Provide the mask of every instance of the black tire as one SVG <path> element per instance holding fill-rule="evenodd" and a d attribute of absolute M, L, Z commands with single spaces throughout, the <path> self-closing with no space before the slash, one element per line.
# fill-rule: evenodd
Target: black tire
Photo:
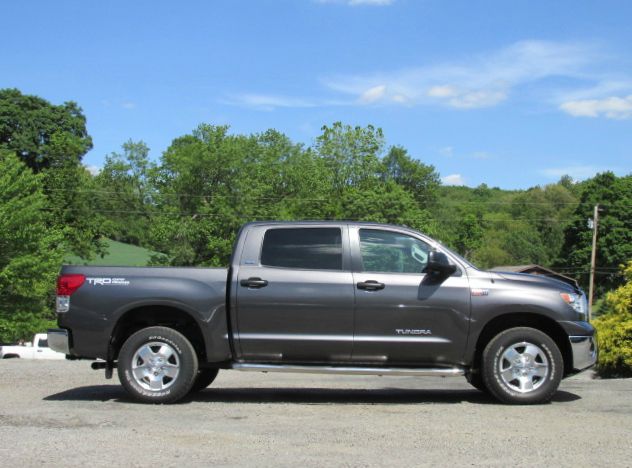
<path fill-rule="evenodd" d="M 203 390 L 209 386 L 214 381 L 218 374 L 219 369 L 215 368 L 205 368 L 199 370 L 192 387 L 190 391 L 192 392 L 198 392 Z"/>
<path fill-rule="evenodd" d="M 479 372 L 473 373 L 468 376 L 468 383 L 469 383 L 475 388 L 480 391 L 485 393 L 489 393 L 489 392 L 484 383 L 484 380 L 482 375 L 479 370 Z"/>
<path fill-rule="evenodd" d="M 198 373 L 198 360 L 195 350 L 187 338 L 176 330 L 165 327 L 149 327 L 136 332 L 127 339 L 120 350 L 118 358 L 118 374 L 122 385 L 133 397 L 141 402 L 159 404 L 176 402 L 187 394 L 191 389 Z"/>
<path fill-rule="evenodd" d="M 536 404 L 548 402 L 556 392 L 561 381 L 563 370 L 563 359 L 559 349 L 551 337 L 539 330 L 527 327 L 518 327 L 506 330 L 500 333 L 490 341 L 483 352 L 482 361 L 483 382 L 492 395 L 504 403 L 517 404 Z"/>

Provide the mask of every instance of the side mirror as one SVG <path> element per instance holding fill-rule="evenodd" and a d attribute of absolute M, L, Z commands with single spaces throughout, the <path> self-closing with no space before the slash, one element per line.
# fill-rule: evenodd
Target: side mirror
<path fill-rule="evenodd" d="M 424 272 L 431 273 L 437 273 L 443 276 L 448 276 L 453 274 L 456 270 L 456 265 L 450 263 L 449 259 L 443 252 L 435 251 L 431 251 L 429 254 L 427 266 L 425 267 Z"/>

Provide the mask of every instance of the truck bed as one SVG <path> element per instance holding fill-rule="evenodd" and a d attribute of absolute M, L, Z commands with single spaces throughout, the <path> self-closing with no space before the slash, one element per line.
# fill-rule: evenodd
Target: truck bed
<path fill-rule="evenodd" d="M 70 312 L 59 316 L 59 326 L 71 329 L 81 329 L 82 333 L 72 338 L 71 350 L 73 355 L 89 358 L 112 359 L 108 352 L 111 337 L 115 335 L 114 326 L 123 318 L 135 316 L 140 318 L 145 313 L 176 309 L 187 316 L 182 319 L 192 320 L 201 326 L 207 346 L 206 352 L 209 362 L 220 362 L 230 358 L 226 309 L 226 289 L 228 268 L 133 267 L 74 266 L 64 265 L 61 274 L 78 274 L 86 276 L 85 283 L 72 295 Z"/>

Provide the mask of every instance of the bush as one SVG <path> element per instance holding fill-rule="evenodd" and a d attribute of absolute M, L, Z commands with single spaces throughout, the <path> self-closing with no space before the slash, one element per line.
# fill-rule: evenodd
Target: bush
<path fill-rule="evenodd" d="M 603 315 L 593 321 L 598 333 L 599 359 L 597 370 L 598 374 L 603 377 L 632 377 L 632 260 L 622 269 L 627 282 L 622 286 L 606 295 L 603 305 Z"/>

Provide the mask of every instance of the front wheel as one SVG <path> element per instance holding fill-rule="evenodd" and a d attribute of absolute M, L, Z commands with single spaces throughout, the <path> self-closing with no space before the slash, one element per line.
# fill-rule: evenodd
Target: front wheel
<path fill-rule="evenodd" d="M 122 385 L 135 399 L 149 403 L 172 403 L 184 397 L 191 389 L 198 373 L 198 362 L 196 353 L 192 345 L 185 336 L 173 329 L 164 327 L 148 327 L 136 332 L 127 339 L 120 350 L 118 360 L 118 374 Z"/>
<path fill-rule="evenodd" d="M 560 350 L 552 339 L 546 334 L 536 329 L 525 327 L 519 327 L 503 331 L 491 340 L 483 352 L 482 365 L 483 381 L 488 390 L 498 399 L 506 403 L 519 404 L 535 404 L 548 402 L 556 392 L 561 381 L 563 369 L 563 360 Z"/>

